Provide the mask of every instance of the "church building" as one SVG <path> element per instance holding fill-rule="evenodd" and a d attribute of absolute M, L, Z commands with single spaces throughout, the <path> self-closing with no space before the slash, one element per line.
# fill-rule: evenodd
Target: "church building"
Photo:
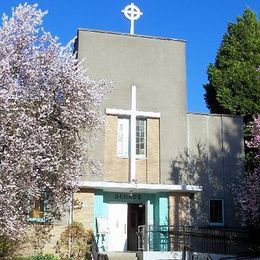
<path fill-rule="evenodd" d="M 174 39 L 79 29 L 75 46 L 79 59 L 86 61 L 89 77 L 97 80 L 106 79 L 113 81 L 113 90 L 104 104 L 103 110 L 105 119 L 92 155 L 102 166 L 102 170 L 94 176 L 85 172 L 80 183 L 80 190 L 74 196 L 76 200 L 82 202 L 82 207 L 73 209 L 73 221 L 81 222 L 87 227 L 93 229 L 100 251 L 135 251 L 141 248 L 138 242 L 138 227 L 175 226 L 188 225 L 210 227 L 239 227 L 235 217 L 232 186 L 243 171 L 243 122 L 241 117 L 225 115 L 193 113 L 187 113 L 185 41 Z"/>

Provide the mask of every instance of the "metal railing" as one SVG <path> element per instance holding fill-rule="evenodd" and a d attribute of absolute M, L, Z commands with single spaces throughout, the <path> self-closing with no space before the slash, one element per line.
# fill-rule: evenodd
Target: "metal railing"
<path fill-rule="evenodd" d="M 92 248 L 91 255 L 93 260 L 108 260 L 108 258 L 107 254 L 101 253 L 99 251 L 96 241 L 94 236 L 93 235 L 92 242 Z"/>
<path fill-rule="evenodd" d="M 138 227 L 138 249 L 145 251 L 183 251 L 185 248 L 193 252 L 225 254 L 226 255 L 236 255 L 245 253 L 249 251 L 248 232 L 241 230 L 236 230 L 217 228 L 202 228 L 190 226 L 178 226 L 156 225 L 143 225 Z"/>

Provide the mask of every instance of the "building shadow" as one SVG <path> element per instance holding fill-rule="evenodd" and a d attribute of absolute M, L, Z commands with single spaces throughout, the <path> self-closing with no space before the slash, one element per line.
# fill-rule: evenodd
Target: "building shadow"
<path fill-rule="evenodd" d="M 234 200 L 234 195 L 231 188 L 243 181 L 245 177 L 244 172 L 244 149 L 242 127 L 234 120 L 232 130 L 223 124 L 222 130 L 220 135 L 209 136 L 206 140 L 199 136 L 190 141 L 190 146 L 186 148 L 170 161 L 170 166 L 169 179 L 172 184 L 187 185 L 195 185 L 202 186 L 202 192 L 186 194 L 172 194 L 172 198 L 170 198 L 170 222 L 175 225 L 183 225 L 210 226 L 209 213 L 210 209 L 209 205 L 211 199 L 222 199 L 224 202 L 224 227 L 240 227 L 239 219 L 236 219 L 235 212 L 238 212 Z M 214 138 L 214 142 L 210 140 Z"/>

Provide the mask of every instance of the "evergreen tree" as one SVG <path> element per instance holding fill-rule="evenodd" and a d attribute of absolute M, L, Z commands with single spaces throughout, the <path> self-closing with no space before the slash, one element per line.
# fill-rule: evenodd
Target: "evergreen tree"
<path fill-rule="evenodd" d="M 260 113 L 260 23 L 253 11 L 248 8 L 244 11 L 243 16 L 237 18 L 237 23 L 229 23 L 227 32 L 224 36 L 220 47 L 217 54 L 216 59 L 214 64 L 210 64 L 207 71 L 209 83 L 205 84 L 204 87 L 206 91 L 205 98 L 206 103 L 211 113 L 218 113 L 233 114 L 247 116 L 254 114 Z"/>

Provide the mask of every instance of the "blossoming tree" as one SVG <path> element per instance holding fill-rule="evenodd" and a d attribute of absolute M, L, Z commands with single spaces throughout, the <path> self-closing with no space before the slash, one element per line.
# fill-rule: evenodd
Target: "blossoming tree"
<path fill-rule="evenodd" d="M 63 209 L 63 205 L 69 201 L 71 194 L 76 188 L 82 167 L 92 163 L 88 152 L 93 140 L 92 135 L 96 130 L 101 121 L 99 108 L 104 96 L 109 90 L 109 84 L 105 81 L 93 81 L 88 78 L 76 56 L 72 51 L 72 42 L 66 46 L 62 46 L 55 37 L 41 28 L 42 20 L 46 13 L 38 9 L 37 5 L 23 4 L 13 10 L 11 17 L 3 16 L 2 26 L 0 30 L 0 206 L 0 237 L 3 236 L 14 239 L 20 236 L 26 226 L 32 200 L 44 197 L 47 201 L 47 214 L 49 220 L 60 216 Z"/>
<path fill-rule="evenodd" d="M 260 115 L 258 115 L 250 125 L 251 131 L 251 136 L 252 136 L 251 140 L 246 143 L 247 146 L 253 150 L 255 155 L 254 160 L 254 171 L 248 175 L 247 179 L 244 185 L 239 186 L 235 190 L 237 203 L 240 208 L 240 219 L 243 224 L 250 225 L 257 227 L 260 227 Z"/>

